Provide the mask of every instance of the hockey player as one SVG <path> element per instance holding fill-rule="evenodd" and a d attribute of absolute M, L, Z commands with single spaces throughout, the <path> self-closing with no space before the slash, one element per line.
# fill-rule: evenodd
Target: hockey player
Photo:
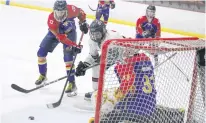
<path fill-rule="evenodd" d="M 101 107 L 104 108 L 104 105 L 110 102 L 106 102 L 106 101 L 110 101 L 114 106 L 114 107 L 109 106 L 111 107 L 108 108 L 109 112 L 106 111 L 106 106 L 102 113 L 101 122 L 99 123 L 117 123 L 125 121 L 135 122 L 142 123 L 147 123 L 152 115 L 155 109 L 156 103 L 156 90 L 154 84 L 155 83 L 154 78 L 154 72 L 153 74 L 154 69 L 149 57 L 142 53 L 133 54 L 132 50 L 128 52 L 130 53 L 126 53 L 126 58 L 123 59 L 124 61 L 116 63 L 114 70 L 116 74 L 119 81 L 120 85 L 115 91 L 114 94 L 109 94 L 115 96 L 111 97 L 113 96 L 105 96 L 108 98 L 103 104 Z"/>
<path fill-rule="evenodd" d="M 99 0 L 96 12 L 96 19 L 99 20 L 100 20 L 100 19 L 103 15 L 104 19 L 104 23 L 107 24 L 109 17 L 110 8 L 113 9 L 115 8 L 115 4 L 114 0 Z"/>
<path fill-rule="evenodd" d="M 160 38 L 161 36 L 161 26 L 159 20 L 160 19 L 155 18 L 156 7 L 151 5 L 149 5 L 146 10 L 146 15 L 139 18 L 138 19 L 136 23 L 136 38 Z M 158 56 L 156 55 L 154 55 L 155 63 L 156 66 L 158 63 Z M 154 44 L 153 46 L 155 46 Z"/>
<path fill-rule="evenodd" d="M 79 18 L 79 23 L 80 29 L 85 35 L 88 31 L 88 25 L 86 21 L 86 15 L 82 9 L 77 7 L 73 5 L 67 5 L 67 2 L 64 0 L 56 0 L 54 4 L 53 11 L 50 15 L 49 13 L 48 22 L 47 20 L 48 28 L 48 32 L 42 41 L 40 45 L 39 49 L 37 53 L 38 59 L 38 64 L 40 76 L 39 77 L 34 84 L 38 85 L 42 84 L 47 78 L 46 76 L 47 70 L 47 64 L 46 57 L 48 53 L 49 52 L 53 53 L 52 52 L 59 43 L 59 42 L 63 43 L 64 63 L 65 61 L 67 74 L 68 74 L 71 68 L 74 55 L 81 52 L 81 48 L 76 45 L 76 36 L 77 38 L 76 29 L 75 18 Z M 68 85 L 65 91 L 68 95 L 68 96 L 77 89 L 75 83 L 75 79 L 74 75 L 70 74 L 70 76 L 68 76 L 67 81 L 69 81 Z M 74 70 L 71 72 L 74 73 Z"/>
<path fill-rule="evenodd" d="M 159 20 L 156 18 L 155 17 L 156 7 L 154 6 L 149 5 L 146 10 L 146 16 L 143 16 L 139 18 L 138 19 L 136 23 L 136 38 L 159 38 L 161 35 L 161 28 Z"/>
<path fill-rule="evenodd" d="M 100 56 L 101 55 L 97 52 L 101 50 L 101 46 L 103 43 L 104 42 L 110 39 L 120 39 L 124 37 L 120 35 L 120 34 L 114 31 L 107 30 L 106 27 L 106 26 L 103 21 L 99 20 L 95 20 L 91 23 L 90 27 L 90 31 L 89 33 L 90 37 L 89 42 L 88 40 L 90 51 L 89 49 L 89 54 L 84 62 L 80 61 L 77 68 L 76 69 L 76 76 L 84 76 L 86 71 L 84 69 L 88 67 L 97 63 L 99 63 Z M 96 90 L 97 90 L 99 74 L 99 65 L 97 66 L 92 68 L 92 75 L 93 89 Z M 85 94 L 85 98 L 86 100 L 90 100 L 91 98 L 91 93 L 90 92 Z"/>

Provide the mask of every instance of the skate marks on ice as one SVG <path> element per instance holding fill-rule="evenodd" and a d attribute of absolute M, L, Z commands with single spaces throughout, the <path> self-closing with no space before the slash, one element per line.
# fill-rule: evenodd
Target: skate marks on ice
<path fill-rule="evenodd" d="M 78 96 L 78 95 L 75 97 L 65 97 L 63 101 L 62 105 L 57 108 L 53 109 L 48 109 L 43 103 L 38 103 L 36 104 L 34 103 L 30 105 L 28 105 L 24 107 L 22 106 L 21 108 L 14 110 L 10 112 L 4 113 L 1 117 L 2 123 L 27 123 L 31 122 L 36 123 L 59 123 L 57 122 L 66 123 L 75 121 L 75 123 L 83 123 L 89 119 L 91 117 L 95 114 L 90 111 L 82 110 L 75 107 L 73 106 L 84 101 L 84 97 L 82 96 Z M 33 116 L 34 118 L 34 120 L 29 120 L 29 116 Z"/>
<path fill-rule="evenodd" d="M 82 95 L 78 96 L 76 96 L 74 102 L 73 103 L 73 107 L 76 111 L 83 112 L 94 113 L 95 110 L 91 102 L 92 101 L 88 101 L 84 100 L 84 96 Z"/>

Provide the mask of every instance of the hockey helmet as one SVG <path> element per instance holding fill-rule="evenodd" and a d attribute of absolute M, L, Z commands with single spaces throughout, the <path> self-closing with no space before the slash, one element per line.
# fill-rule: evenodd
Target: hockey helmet
<path fill-rule="evenodd" d="M 146 10 L 146 16 L 151 19 L 154 17 L 155 17 L 156 7 L 151 5 L 149 5 Z"/>
<path fill-rule="evenodd" d="M 68 15 L 67 2 L 64 0 L 58 0 L 56 1 L 55 1 L 53 9 L 54 13 L 54 17 L 58 22 L 62 22 L 66 19 Z"/>
<path fill-rule="evenodd" d="M 103 21 L 99 20 L 94 20 L 90 25 L 90 31 L 89 36 L 90 34 L 90 39 L 93 40 L 93 41 L 98 43 L 101 44 L 101 42 L 104 38 L 106 34 L 107 30 L 106 31 L 106 26 Z"/>

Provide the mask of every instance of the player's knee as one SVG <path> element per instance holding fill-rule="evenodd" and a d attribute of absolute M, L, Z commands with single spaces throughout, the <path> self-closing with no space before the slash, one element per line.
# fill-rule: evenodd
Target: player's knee
<path fill-rule="evenodd" d="M 38 64 L 45 64 L 46 62 L 46 57 L 38 57 Z"/>
<path fill-rule="evenodd" d="M 48 53 L 43 47 L 40 47 L 37 53 L 37 56 L 40 57 L 46 57 Z"/>

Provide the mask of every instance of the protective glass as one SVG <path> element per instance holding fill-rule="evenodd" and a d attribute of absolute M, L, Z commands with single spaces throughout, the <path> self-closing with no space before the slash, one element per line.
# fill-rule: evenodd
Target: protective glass
<path fill-rule="evenodd" d="M 67 17 L 68 15 L 67 10 L 57 11 L 59 10 L 54 10 L 54 15 L 55 19 L 59 22 L 63 22 Z"/>
<path fill-rule="evenodd" d="M 95 41 L 96 42 L 101 42 L 102 37 L 102 33 L 98 31 L 94 32 L 91 32 L 90 30 L 90 36 L 91 40 Z"/>

